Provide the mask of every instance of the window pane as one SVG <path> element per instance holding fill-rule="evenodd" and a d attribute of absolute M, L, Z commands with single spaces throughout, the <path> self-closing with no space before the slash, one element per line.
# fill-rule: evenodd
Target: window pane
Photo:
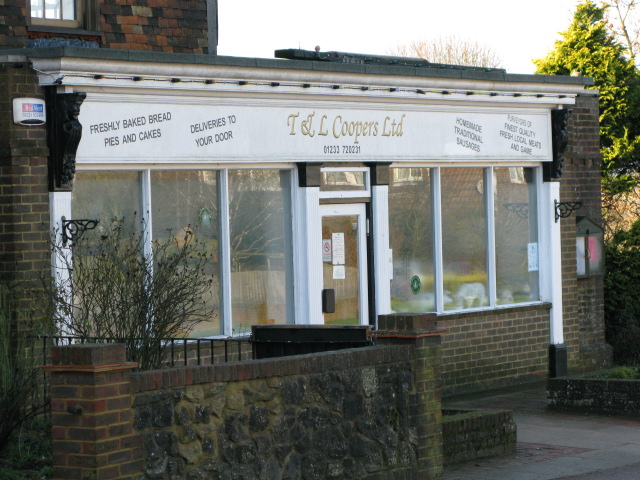
<path fill-rule="evenodd" d="M 321 182 L 320 191 L 366 191 L 365 176 L 365 172 L 361 171 L 326 171 L 321 173 Z"/>
<path fill-rule="evenodd" d="M 538 275 L 537 200 L 535 177 L 535 168 L 493 168 L 495 200 L 494 205 L 495 229 L 497 304 L 506 304 L 527 302 L 539 299 L 538 286 L 539 286 Z"/>
<path fill-rule="evenodd" d="M 75 0 L 62 0 L 62 11 L 61 20 L 76 20 L 75 9 Z"/>
<path fill-rule="evenodd" d="M 335 293 L 335 311 L 331 313 L 324 313 L 324 324 L 346 324 L 357 325 L 361 322 L 359 280 L 361 273 L 361 267 L 359 260 L 358 241 L 362 233 L 358 227 L 359 215 L 341 215 L 339 216 L 322 216 L 322 236 L 323 242 L 327 241 L 332 243 L 331 252 L 328 258 L 323 258 L 323 289 L 332 289 Z M 338 255 L 333 255 L 333 248 L 339 240 L 342 244 L 342 259 L 337 259 Z M 344 274 L 336 275 L 336 269 L 341 269 Z"/>
<path fill-rule="evenodd" d="M 585 242 L 587 237 L 583 236 L 577 236 L 576 239 L 576 248 L 577 270 L 577 276 L 582 277 L 587 275 L 587 262 L 586 264 L 587 256 L 587 252 L 585 246 Z"/>
<path fill-rule="evenodd" d="M 487 305 L 486 236 L 485 193 L 482 168 L 442 168 L 441 173 L 442 220 L 443 281 L 445 293 L 444 304 L 445 310 L 473 308 Z"/>
<path fill-rule="evenodd" d="M 31 16 L 35 18 L 44 18 L 44 0 L 31 0 Z"/>
<path fill-rule="evenodd" d="M 288 171 L 268 170 L 236 170 L 229 172 L 229 201 L 232 305 L 233 333 L 239 334 L 248 333 L 252 324 L 281 324 L 287 322 L 287 298 L 292 290 L 291 265 L 290 184 Z"/>
<path fill-rule="evenodd" d="M 30 16 L 35 19 L 59 20 L 68 21 L 73 21 L 77 20 L 76 5 L 76 0 L 30 0 Z"/>
<path fill-rule="evenodd" d="M 394 168 L 392 172 L 392 180 L 389 189 L 389 223 L 390 243 L 393 253 L 393 279 L 391 283 L 391 297 L 392 309 L 397 312 L 427 312 L 435 310 L 433 276 L 433 226 L 431 202 L 430 169 L 425 168 Z"/>
<path fill-rule="evenodd" d="M 74 326 L 65 332 L 71 334 L 105 336 L 109 337 L 118 336 L 121 331 L 117 322 L 113 322 L 113 316 L 128 312 L 133 303 L 129 289 L 122 295 L 120 288 L 128 288 L 143 280 L 141 268 L 124 277 L 118 275 L 119 268 L 112 268 L 122 262 L 130 266 L 127 262 L 138 257 L 140 241 L 140 189 L 139 172 L 132 171 L 124 172 L 103 171 L 99 172 L 78 171 L 75 175 L 71 206 L 73 220 L 89 219 L 98 220 L 97 228 L 85 232 L 81 241 L 75 244 L 73 251 L 73 271 L 58 271 L 61 280 L 71 273 L 74 284 L 72 288 L 74 307 L 73 320 Z M 128 319 L 135 315 L 125 315 Z"/>
<path fill-rule="evenodd" d="M 206 253 L 213 261 L 208 264 L 206 273 L 211 279 L 211 295 L 207 297 L 207 309 L 210 313 L 208 321 L 197 324 L 190 334 L 191 338 L 223 334 L 220 312 L 220 291 L 217 198 L 217 173 L 213 171 L 152 171 L 151 176 L 152 214 L 152 238 L 162 243 L 174 238 L 179 245 L 187 238 L 198 241 L 198 246 L 205 249 Z"/>
<path fill-rule="evenodd" d="M 125 234 L 129 234 L 139 227 L 140 213 L 140 184 L 138 172 L 115 172 L 107 171 L 95 172 L 79 171 L 75 176 L 72 198 L 72 215 L 74 219 L 99 219 L 98 231 L 107 228 L 111 219 L 124 220 Z"/>

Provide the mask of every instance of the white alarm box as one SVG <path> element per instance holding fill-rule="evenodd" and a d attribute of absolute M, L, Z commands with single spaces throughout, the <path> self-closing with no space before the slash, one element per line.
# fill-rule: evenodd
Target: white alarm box
<path fill-rule="evenodd" d="M 46 121 L 46 112 L 44 100 L 33 98 L 15 98 L 13 101 L 13 115 L 14 123 L 29 126 L 43 125 Z"/>

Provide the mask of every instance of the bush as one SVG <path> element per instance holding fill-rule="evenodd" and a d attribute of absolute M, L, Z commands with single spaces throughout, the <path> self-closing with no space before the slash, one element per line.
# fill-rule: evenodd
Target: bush
<path fill-rule="evenodd" d="M 45 400 L 36 398 L 38 371 L 38 361 L 34 357 L 27 331 L 23 330 L 28 325 L 26 316 L 17 307 L 19 299 L 23 294 L 15 285 L 8 285 L 0 284 L 0 453 L 6 447 L 11 434 L 25 422 L 43 412 L 45 405 Z"/>
<path fill-rule="evenodd" d="M 40 416 L 24 423 L 21 428 L 15 431 L 10 437 L 5 449 L 0 457 L 0 479 L 7 480 L 32 480 L 50 478 L 52 470 L 51 430 L 49 422 L 44 417 Z"/>
<path fill-rule="evenodd" d="M 53 243 L 53 253 L 58 262 L 54 280 L 46 282 L 51 298 L 52 316 L 59 333 L 96 341 L 107 339 L 125 344 L 129 361 L 137 361 L 142 370 L 160 368 L 163 360 L 162 344 L 166 338 L 185 338 L 195 325 L 209 318 L 212 306 L 207 303 L 212 291 L 214 274 L 212 255 L 206 251 L 206 246 L 192 239 L 196 236 L 190 228 L 179 235 L 168 235 L 164 241 L 153 241 L 151 252 L 145 252 L 146 225 L 142 222 L 136 232 L 127 233 L 124 220 L 114 220 L 100 231 L 96 230 L 87 233 L 70 249 L 59 243 Z"/>
<path fill-rule="evenodd" d="M 606 340 L 613 348 L 614 361 L 619 364 L 640 365 L 640 220 L 633 223 L 629 230 L 621 230 L 613 234 L 607 241 L 605 245 L 605 250 L 607 270 L 604 279 Z"/>
<path fill-rule="evenodd" d="M 637 368 L 621 366 L 610 369 L 606 374 L 604 378 L 613 379 L 626 379 L 624 380 L 633 379 L 639 379 L 639 372 Z"/>

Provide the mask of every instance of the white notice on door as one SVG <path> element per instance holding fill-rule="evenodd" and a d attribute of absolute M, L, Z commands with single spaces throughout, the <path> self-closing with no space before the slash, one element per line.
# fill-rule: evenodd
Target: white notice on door
<path fill-rule="evenodd" d="M 539 267 L 538 260 L 538 243 L 528 243 L 528 271 L 530 272 L 534 271 L 538 271 Z"/>
<path fill-rule="evenodd" d="M 346 279 L 346 270 L 344 265 L 334 265 L 333 268 L 333 279 Z"/>
<path fill-rule="evenodd" d="M 332 247 L 333 261 L 333 265 L 345 265 L 345 248 L 344 233 L 339 233 L 332 233 Z"/>

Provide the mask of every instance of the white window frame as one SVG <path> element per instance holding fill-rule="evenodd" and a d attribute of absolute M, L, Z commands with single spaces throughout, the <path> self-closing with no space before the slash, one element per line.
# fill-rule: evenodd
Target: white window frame
<path fill-rule="evenodd" d="M 82 27 L 81 19 L 83 15 L 83 0 L 74 0 L 74 6 L 73 19 L 63 19 L 63 0 L 53 0 L 58 7 L 60 13 L 55 17 L 48 17 L 47 14 L 46 0 L 43 0 L 43 16 L 37 16 L 35 15 L 31 5 L 31 0 L 28 0 L 29 2 L 28 6 L 30 14 L 30 20 L 32 25 L 43 25 L 57 27 L 78 28 Z"/>
<path fill-rule="evenodd" d="M 441 315 L 458 314 L 463 312 L 484 311 L 538 304 L 543 301 L 542 287 L 548 266 L 548 260 L 541 254 L 546 243 L 543 227 L 542 202 L 542 167 L 540 163 L 505 162 L 503 163 L 480 164 L 454 163 L 445 165 L 441 164 L 396 163 L 389 168 L 393 169 L 410 168 L 414 167 L 430 169 L 432 218 L 434 223 L 433 228 L 434 241 L 433 256 L 435 307 L 436 313 Z M 487 291 L 488 305 L 474 308 L 448 310 L 444 310 L 444 277 L 442 227 L 441 168 L 475 168 L 483 170 L 484 194 L 484 204 L 486 221 Z M 495 186 L 493 180 L 493 168 L 517 167 L 533 168 L 536 185 L 537 208 L 538 274 L 538 290 L 540 298 L 526 302 L 497 305 L 497 282 L 495 238 L 494 194 Z M 390 298 L 390 289 L 386 293 Z"/>
<path fill-rule="evenodd" d="M 340 198 L 370 198 L 371 194 L 370 171 L 368 167 L 321 167 L 321 173 L 328 172 L 364 172 L 365 190 L 343 190 L 345 191 L 337 190 L 327 191 L 319 190 L 319 199 Z"/>
<path fill-rule="evenodd" d="M 152 249 L 152 226 L 153 220 L 151 204 L 151 171 L 171 171 L 200 170 L 215 171 L 217 176 L 219 224 L 220 232 L 219 246 L 220 270 L 220 313 L 222 334 L 203 337 L 212 339 L 245 336 L 251 332 L 233 332 L 231 278 L 231 264 L 229 208 L 228 200 L 228 171 L 233 170 L 285 170 L 289 172 L 291 216 L 289 226 L 292 230 L 291 234 L 293 239 L 293 231 L 297 216 L 295 202 L 296 169 L 289 164 L 270 164 L 266 167 L 262 165 L 245 164 L 239 165 L 160 165 L 153 167 L 142 165 L 99 165 L 82 166 L 78 171 L 133 171 L 138 172 L 140 181 L 141 205 L 144 220 L 147 226 L 148 234 L 144 240 L 144 254 L 151 255 Z M 61 199 L 56 203 L 52 200 L 51 218 L 59 221 L 61 214 L 69 218 L 72 207 L 71 194 L 66 195 L 54 194 Z M 287 304 L 287 323 L 294 323 L 299 314 L 293 304 Z M 294 265 L 289 274 L 291 275 L 289 289 L 295 288 L 298 271 L 294 257 L 291 261 Z M 287 299 L 292 295 L 287 291 Z"/>
<path fill-rule="evenodd" d="M 100 29 L 99 5 L 97 0 L 74 0 L 74 19 L 51 18 L 47 17 L 34 15 L 31 6 L 30 0 L 27 0 L 27 11 L 28 23 L 37 31 L 48 31 L 49 27 L 55 29 L 78 30 L 79 35 L 83 33 L 88 34 L 94 33 Z M 61 3 L 63 0 L 56 0 Z"/>

